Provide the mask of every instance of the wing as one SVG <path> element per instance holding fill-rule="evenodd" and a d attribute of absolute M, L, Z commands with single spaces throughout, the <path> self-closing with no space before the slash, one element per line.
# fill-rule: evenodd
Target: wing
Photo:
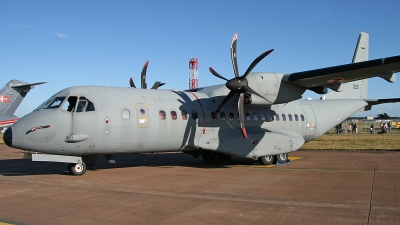
<path fill-rule="evenodd" d="M 400 55 L 391 57 L 378 59 L 367 61 L 325 68 L 300 72 L 289 74 L 285 74 L 282 81 L 290 83 L 296 86 L 312 89 L 318 87 L 328 87 L 334 89 L 334 86 L 341 83 L 345 83 L 368 78 L 379 76 L 390 82 L 395 82 L 395 77 L 393 73 L 400 72 Z"/>

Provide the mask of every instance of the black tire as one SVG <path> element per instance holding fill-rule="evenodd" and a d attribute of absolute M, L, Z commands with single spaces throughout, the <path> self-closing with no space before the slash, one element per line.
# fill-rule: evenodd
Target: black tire
<path fill-rule="evenodd" d="M 282 154 L 280 154 L 276 156 L 277 160 L 277 163 L 284 163 L 288 162 L 288 154 L 286 153 Z"/>
<path fill-rule="evenodd" d="M 264 165 L 268 165 L 275 164 L 276 162 L 276 156 L 272 155 L 268 155 L 270 156 L 263 156 L 258 158 L 258 159 L 260 163 L 260 164 Z"/>
<path fill-rule="evenodd" d="M 72 163 L 68 164 L 68 169 L 71 175 L 75 175 L 79 176 L 84 174 L 86 171 L 86 167 L 87 169 L 85 162 L 81 162 L 83 163 Z"/>
<path fill-rule="evenodd" d="M 217 156 L 216 154 L 211 152 L 206 152 L 208 153 L 204 153 L 203 152 L 202 157 L 205 161 L 213 161 L 215 160 Z"/>

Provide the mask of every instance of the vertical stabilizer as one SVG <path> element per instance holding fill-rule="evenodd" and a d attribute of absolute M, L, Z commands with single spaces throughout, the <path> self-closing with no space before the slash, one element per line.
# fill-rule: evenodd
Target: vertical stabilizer
<path fill-rule="evenodd" d="M 1 89 L 0 90 L 0 116 L 11 116 L 13 115 L 27 93 L 36 85 L 43 84 L 43 82 L 39 83 L 29 84 L 25 82 L 16 80 L 11 80 Z"/>
<path fill-rule="evenodd" d="M 332 91 L 325 95 L 325 99 L 367 99 L 368 85 L 368 79 L 363 79 L 365 80 L 360 80 L 352 82 L 346 83 L 342 83 L 340 89 L 342 91 L 338 92 Z M 365 33 L 366 32 L 361 32 L 359 36 L 356 48 L 354 54 L 353 58 L 352 63 L 356 63 L 369 60 L 369 34 Z"/>

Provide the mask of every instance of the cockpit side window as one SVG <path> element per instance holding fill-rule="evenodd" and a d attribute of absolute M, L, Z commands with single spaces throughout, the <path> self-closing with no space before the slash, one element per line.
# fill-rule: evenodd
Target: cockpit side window
<path fill-rule="evenodd" d="M 54 98 L 50 101 L 49 101 L 45 104 L 43 108 L 46 109 L 58 109 L 63 102 L 66 97 L 56 97 Z"/>
<path fill-rule="evenodd" d="M 77 100 L 77 97 L 75 96 L 70 96 L 69 98 L 68 96 L 67 102 L 64 103 L 62 107 L 62 110 L 70 112 L 73 112 L 75 109 L 76 104 Z"/>
<path fill-rule="evenodd" d="M 80 96 L 79 101 L 77 105 L 76 112 L 82 112 L 95 111 L 95 109 L 93 103 L 86 98 L 85 97 L 81 97 Z"/>
<path fill-rule="evenodd" d="M 77 96 L 69 96 L 67 100 L 63 105 L 62 108 L 62 110 L 70 112 L 82 112 L 95 111 L 95 108 L 92 102 L 86 98 L 84 97 L 79 97 L 79 102 Z"/>

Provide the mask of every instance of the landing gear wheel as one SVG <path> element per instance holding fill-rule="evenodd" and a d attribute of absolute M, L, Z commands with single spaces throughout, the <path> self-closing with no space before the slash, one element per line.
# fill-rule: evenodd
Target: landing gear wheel
<path fill-rule="evenodd" d="M 217 155 L 215 153 L 210 152 L 202 154 L 202 158 L 206 161 L 214 161 L 216 159 Z"/>
<path fill-rule="evenodd" d="M 264 165 L 268 165 L 275 164 L 276 162 L 276 156 L 272 155 L 268 155 L 270 156 L 263 156 L 258 158 L 258 159 L 260 163 L 260 164 Z"/>
<path fill-rule="evenodd" d="M 277 163 L 284 163 L 288 162 L 288 154 L 286 153 L 282 154 L 277 155 Z"/>
<path fill-rule="evenodd" d="M 87 168 L 85 163 L 83 162 L 81 163 L 72 163 L 68 164 L 68 169 L 70 173 L 70 174 L 75 175 L 82 175 L 86 172 L 86 168 Z"/>

